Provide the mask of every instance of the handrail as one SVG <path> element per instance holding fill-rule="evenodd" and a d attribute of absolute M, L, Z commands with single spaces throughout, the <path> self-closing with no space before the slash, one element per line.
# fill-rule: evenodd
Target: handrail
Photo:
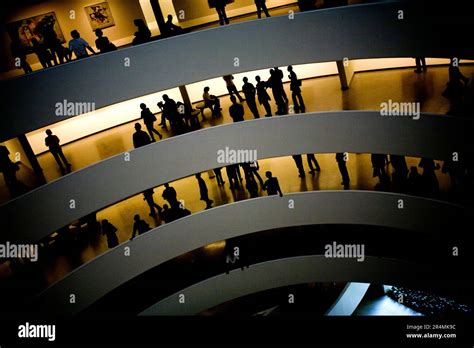
<path fill-rule="evenodd" d="M 352 259 L 329 259 L 321 255 L 310 255 L 273 260 L 253 265 L 243 271 L 239 269 L 207 279 L 177 292 L 157 302 L 140 313 L 141 316 L 187 316 L 194 315 L 232 300 L 262 291 L 288 286 L 316 282 L 343 282 L 360 281 L 366 283 L 409 285 L 419 284 L 426 286 L 420 280 L 426 281 L 426 276 L 430 270 L 429 266 L 416 264 L 403 261 L 368 256 L 364 262 L 360 263 Z M 351 315 L 345 312 L 341 311 L 338 315 Z M 356 306 L 362 298 L 358 297 Z M 180 303 L 184 295 L 185 301 Z M 366 288 L 362 295 L 366 293 Z"/>
<path fill-rule="evenodd" d="M 451 158 L 453 151 L 462 152 L 474 148 L 471 132 L 473 121 L 452 117 L 421 114 L 419 121 L 404 117 L 383 117 L 376 111 L 341 111 L 337 112 L 310 113 L 283 117 L 264 118 L 213 127 L 174 137 L 112 157 L 55 180 L 0 206 L 0 240 L 36 242 L 69 223 L 150 188 L 223 165 L 218 162 L 217 152 L 226 148 L 256 150 L 258 159 L 286 156 L 303 153 L 334 153 L 339 152 L 392 154 L 439 159 Z M 30 212 L 28 219 L 24 219 L 24 212 Z M 71 209 L 71 200 L 74 200 L 75 209 Z M 278 169 L 274 174 L 278 177 Z"/>
<path fill-rule="evenodd" d="M 330 224 L 344 224 L 380 226 L 416 232 L 428 239 L 438 239 L 442 232 L 454 228 L 452 224 L 463 223 L 468 216 L 461 207 L 448 203 L 424 198 L 388 193 L 361 191 L 319 191 L 287 194 L 283 196 L 261 197 L 224 205 L 197 213 L 158 227 L 132 240 L 122 244 L 81 266 L 45 290 L 38 299 L 44 309 L 50 312 L 77 313 L 83 310 L 114 289 L 146 271 L 174 258 L 211 243 L 252 233 L 280 228 L 309 225 Z M 74 294 L 79 301 L 71 306 L 68 302 L 70 294 Z M 398 199 L 403 199 L 406 209 L 398 209 Z M 289 209 L 289 200 L 293 200 L 295 208 Z M 124 255 L 128 249 L 129 255 Z"/>
<path fill-rule="evenodd" d="M 461 20 L 447 22 L 448 18 L 417 13 L 407 2 L 388 2 L 312 11 L 245 22 L 186 34 L 112 52 L 65 64 L 0 83 L 0 140 L 5 140 L 75 116 L 56 116 L 56 103 L 65 101 L 72 102 L 94 102 L 96 109 L 155 92 L 224 75 L 284 65 L 335 61 L 344 59 L 407 57 L 456 57 L 470 59 L 474 58 L 474 47 L 464 44 L 470 41 L 470 13 L 464 13 Z M 399 19 L 399 11 L 403 11 L 403 19 Z M 456 41 L 452 40 L 452 33 L 456 33 Z M 245 40 L 245 50 L 241 44 Z"/>

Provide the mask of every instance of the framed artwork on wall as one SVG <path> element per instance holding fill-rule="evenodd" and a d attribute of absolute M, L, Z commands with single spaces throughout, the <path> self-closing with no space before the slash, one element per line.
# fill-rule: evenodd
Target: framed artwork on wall
<path fill-rule="evenodd" d="M 93 30 L 107 28 L 115 25 L 113 17 L 109 6 L 107 2 L 103 2 L 101 3 L 85 7 L 86 14 L 90 24 Z"/>
<path fill-rule="evenodd" d="M 27 53 L 32 53 L 32 45 L 31 41 L 34 39 L 41 43 L 47 43 L 58 38 L 61 43 L 65 43 L 65 39 L 54 12 L 50 12 L 48 13 L 28 18 L 13 22 L 7 24 L 7 30 L 13 42 L 20 41 L 21 46 L 25 48 Z"/>

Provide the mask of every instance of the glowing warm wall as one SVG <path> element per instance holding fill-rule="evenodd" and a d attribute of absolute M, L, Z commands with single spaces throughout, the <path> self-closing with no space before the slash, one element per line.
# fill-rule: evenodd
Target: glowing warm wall
<path fill-rule="evenodd" d="M 139 103 L 144 102 L 154 113 L 159 112 L 157 102 L 162 100 L 162 94 L 167 94 L 177 101 L 182 99 L 178 88 L 156 92 L 148 95 L 119 103 L 48 126 L 61 138 L 62 143 L 65 144 L 86 136 L 138 119 L 140 115 Z M 379 59 L 365 59 L 351 61 L 355 73 L 364 71 L 393 68 L 414 67 L 415 61 L 411 58 L 381 58 Z M 201 101 L 204 87 L 209 86 L 212 94 L 220 96 L 228 94 L 225 82 L 221 77 L 210 79 L 190 84 L 186 86 L 191 102 Z M 337 74 L 337 68 L 335 62 L 295 65 L 294 70 L 300 79 L 312 78 Z M 44 128 L 28 133 L 27 137 L 35 153 L 39 154 L 47 150 L 44 144 L 44 132 L 47 128 Z M 255 76 L 259 75 L 264 81 L 269 78 L 268 68 L 244 73 L 234 74 L 234 82 L 238 89 L 241 90 L 243 77 L 248 77 L 251 83 L 256 84 Z M 427 65 L 448 64 L 449 59 L 427 58 Z M 280 68 L 284 71 L 284 82 L 289 82 L 288 73 L 285 66 Z M 461 62 L 468 62 L 466 59 Z"/>
<path fill-rule="evenodd" d="M 173 3 L 176 13 L 180 13 L 180 11 L 184 11 L 184 20 L 180 19 L 180 24 L 184 27 L 190 27 L 218 20 L 218 16 L 215 10 L 209 8 L 207 0 L 173 0 Z M 237 16 L 256 12 L 254 0 L 236 0 L 235 2 L 226 6 L 226 12 L 229 17 Z M 285 5 L 296 4 L 297 2 L 293 0 L 267 0 L 266 4 L 268 8 L 272 8 Z"/>
<path fill-rule="evenodd" d="M 60 137 L 62 144 L 68 143 L 83 137 L 89 135 L 111 128 L 118 125 L 136 120 L 140 117 L 140 111 L 139 104 L 143 102 L 149 107 L 152 112 L 159 112 L 157 102 L 162 100 L 162 95 L 166 93 L 173 99 L 177 101 L 182 99 L 181 95 L 178 88 L 157 92 L 138 98 L 136 98 L 99 109 L 92 112 L 56 123 L 44 128 L 28 133 L 27 137 L 35 153 L 38 154 L 48 150 L 44 144 L 45 130 L 48 128 Z M 228 93 L 224 80 L 220 77 L 187 85 L 187 91 L 192 102 L 201 101 L 204 87 L 209 85 L 212 94 L 219 95 L 224 95 Z M 336 63 L 332 62 L 327 63 L 307 64 L 295 66 L 295 71 L 300 78 L 305 78 L 321 76 L 325 76 L 337 73 Z M 239 90 L 243 84 L 242 80 L 244 76 L 247 76 L 251 82 L 255 84 L 255 76 L 260 75 L 264 81 L 269 78 L 268 69 L 236 74 L 235 75 L 235 83 Z M 281 67 L 284 71 L 285 79 L 284 81 L 288 81 L 286 67 Z"/>
<path fill-rule="evenodd" d="M 86 15 L 84 7 L 103 2 L 103 0 L 51 0 L 35 5 L 33 5 L 19 9 L 13 12 L 7 17 L 6 22 L 7 23 L 54 11 L 66 41 L 71 39 L 70 32 L 75 29 L 79 31 L 82 37 L 93 47 L 95 47 L 95 36 Z M 132 21 L 137 18 L 145 19 L 138 0 L 107 0 L 116 25 L 105 29 L 103 34 L 108 37 L 110 41 L 119 46 L 131 43 L 136 29 Z M 7 77 L 22 74 L 22 70 L 15 69 L 10 50 L 10 38 L 6 30 L 2 29 L 1 39 L 0 72 L 10 72 L 2 77 Z M 36 55 L 31 54 L 27 56 L 27 60 L 32 66 L 34 70 L 42 68 L 38 62 Z M 75 19 L 70 19 L 70 11 L 75 11 Z"/>

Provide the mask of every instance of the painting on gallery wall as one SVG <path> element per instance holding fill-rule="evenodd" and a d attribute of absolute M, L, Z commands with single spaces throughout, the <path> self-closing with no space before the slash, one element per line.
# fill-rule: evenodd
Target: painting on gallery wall
<path fill-rule="evenodd" d="M 86 14 L 90 24 L 92 28 L 92 30 L 101 29 L 107 28 L 115 25 L 113 17 L 109 6 L 107 2 L 101 3 L 85 7 Z"/>
<path fill-rule="evenodd" d="M 34 39 L 38 40 L 38 42 L 47 44 L 54 40 L 58 40 L 62 43 L 64 43 L 65 39 L 54 12 L 50 12 L 48 13 L 12 22 L 7 24 L 7 29 L 11 39 L 13 41 L 19 40 L 20 44 L 25 48 L 27 52 L 32 52 L 32 40 Z"/>

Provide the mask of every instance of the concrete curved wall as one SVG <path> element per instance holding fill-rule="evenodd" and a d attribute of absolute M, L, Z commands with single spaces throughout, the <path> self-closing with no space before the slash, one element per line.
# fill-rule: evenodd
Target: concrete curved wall
<path fill-rule="evenodd" d="M 1 107 L 0 130 L 0 141 L 29 132 L 70 117 L 55 115 L 55 105 L 65 99 L 71 102 L 93 102 L 99 108 L 154 92 L 223 75 L 289 64 L 299 64 L 340 60 L 346 57 L 350 59 L 402 57 L 457 57 L 470 59 L 474 57 L 474 47 L 460 43 L 470 42 L 470 26 L 472 15 L 464 12 L 463 20 L 448 22 L 442 16 L 426 16 L 422 13 L 415 13 L 408 3 L 392 2 L 335 8 L 294 14 L 294 20 L 287 15 L 210 29 L 132 47 L 51 68 L 0 83 L 0 103 Z M 404 10 L 404 20 L 398 19 L 398 10 Z M 450 33 L 456 33 L 456 42 L 451 38 Z M 126 68 L 125 60 L 131 63 Z M 238 57 L 238 66 L 234 63 Z"/>
<path fill-rule="evenodd" d="M 382 226 L 417 232 L 428 238 L 437 238 L 441 230 L 445 231 L 455 223 L 464 221 L 463 208 L 444 202 L 396 194 L 361 191 L 321 191 L 317 192 L 294 193 L 283 196 L 262 197 L 238 202 L 203 211 L 161 226 L 133 240 L 120 245 L 77 269 L 44 291 L 39 297 L 42 308 L 47 312 L 70 313 L 78 313 L 115 288 L 150 269 L 185 253 L 214 242 L 265 230 L 295 226 L 322 224 L 348 224 Z M 397 209 L 398 198 L 403 198 L 406 209 Z M 72 293 L 76 295 L 77 300 L 75 304 L 69 304 L 69 297 Z M 294 200 L 295 209 L 288 209 L 289 198 Z M 376 279 L 344 279 L 348 281 L 363 280 L 369 282 Z M 129 246 L 130 256 L 125 256 L 124 252 Z"/>
<path fill-rule="evenodd" d="M 383 259 L 375 257 L 369 257 L 362 263 L 349 259 L 328 259 L 321 255 L 313 255 L 279 259 L 253 265 L 243 271 L 239 269 L 207 279 L 184 289 L 156 303 L 139 314 L 143 316 L 190 316 L 232 300 L 248 295 L 267 290 L 288 286 L 313 282 L 335 282 L 358 281 L 369 283 L 408 285 L 412 286 L 420 283 L 425 286 L 420 280 L 426 281 L 430 272 L 430 266 L 409 263 L 398 260 Z M 185 304 L 179 302 L 179 295 L 185 295 Z M 351 315 L 341 311 L 338 315 Z M 368 283 L 361 296 L 366 293 Z M 351 313 L 360 301 L 360 296 L 357 302 Z"/>
<path fill-rule="evenodd" d="M 339 152 L 395 154 L 440 159 L 451 157 L 453 151 L 461 152 L 473 148 L 471 135 L 472 121 L 445 116 L 423 115 L 418 121 L 405 117 L 382 117 L 378 112 L 360 111 L 345 111 L 343 112 L 315 113 L 282 117 L 264 118 L 213 127 L 174 137 L 131 151 L 128 158 L 121 154 L 97 163 L 40 187 L 0 207 L 0 240 L 23 241 L 37 241 L 71 222 L 152 187 L 200 172 L 222 166 L 217 161 L 217 151 L 223 149 L 255 149 L 259 159 L 284 156 L 303 153 L 332 153 Z M 73 198 L 76 208 L 70 209 L 70 202 Z M 31 212 L 26 220 L 23 214 Z"/>

